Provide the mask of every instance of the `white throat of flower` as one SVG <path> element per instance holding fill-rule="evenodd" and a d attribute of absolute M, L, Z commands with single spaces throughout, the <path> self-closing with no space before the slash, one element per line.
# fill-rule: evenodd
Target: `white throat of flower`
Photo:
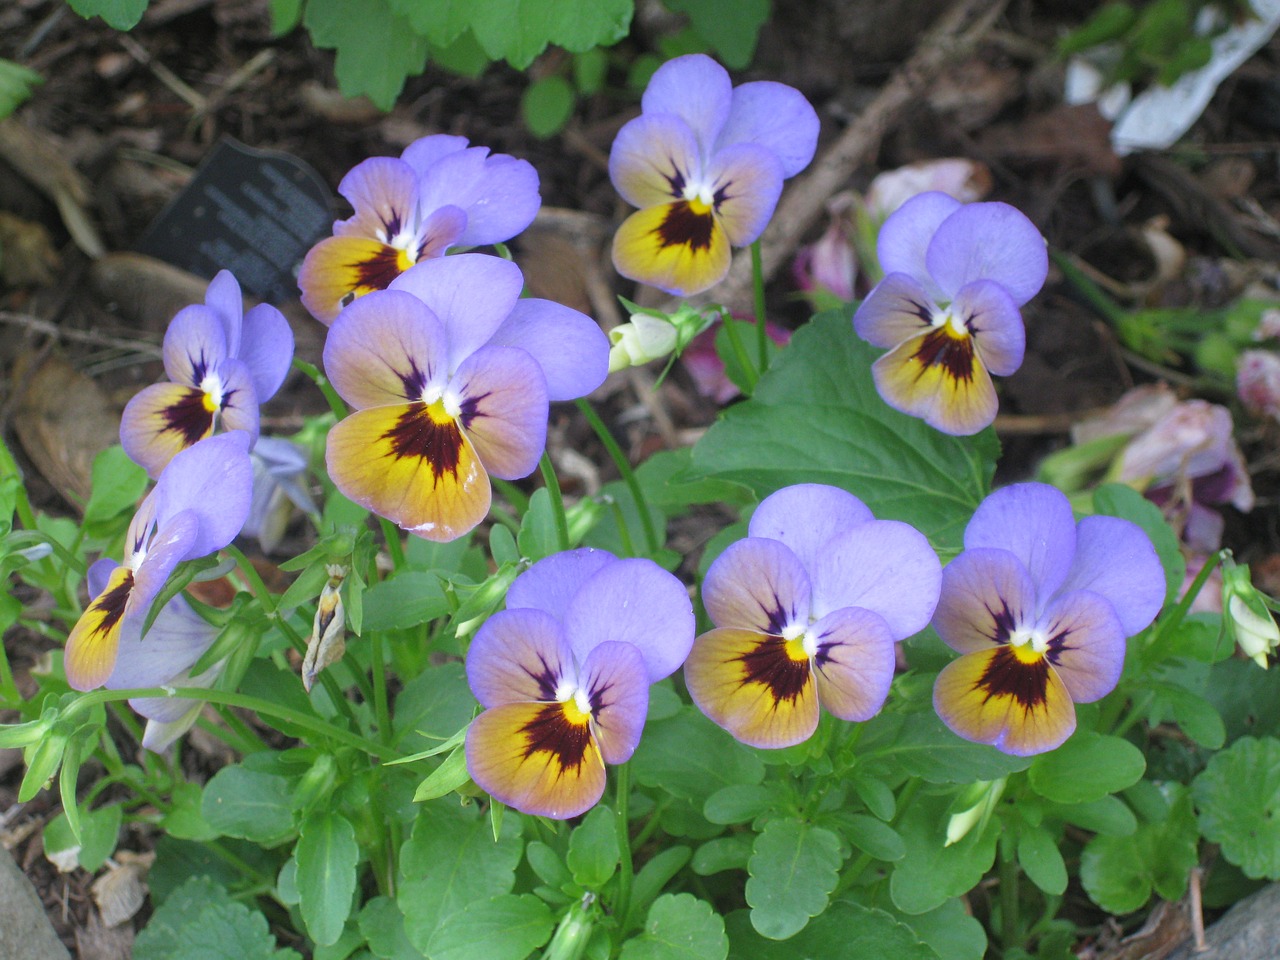
<path fill-rule="evenodd" d="M 1034 628 L 1019 627 L 1011 633 L 1008 641 L 1011 646 L 1028 646 L 1036 653 L 1043 654 L 1049 648 L 1050 637 L 1042 630 Z"/>
<path fill-rule="evenodd" d="M 811 658 L 816 655 L 819 647 L 819 638 L 815 632 L 802 624 L 791 623 L 782 629 L 781 636 L 785 641 L 790 642 L 798 638 L 802 638 L 801 645 L 805 653 Z"/>

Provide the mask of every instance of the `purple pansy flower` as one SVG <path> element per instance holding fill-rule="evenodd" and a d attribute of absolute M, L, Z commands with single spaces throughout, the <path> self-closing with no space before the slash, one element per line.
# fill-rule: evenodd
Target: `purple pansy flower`
<path fill-rule="evenodd" d="M 1047 250 L 1043 238 L 1026 216 L 1007 204 L 991 202 L 965 205 L 947 194 L 936 191 L 915 195 L 885 221 L 878 238 L 877 255 L 885 276 L 854 313 L 854 328 L 859 336 L 875 346 L 891 349 L 872 366 L 876 387 L 887 404 L 949 434 L 965 435 L 977 432 L 994 421 L 998 402 L 989 374 L 1010 375 L 1022 364 L 1026 337 L 1019 308 L 1038 292 L 1047 276 Z"/>
<path fill-rule="evenodd" d="M 486 709 L 472 722 L 466 737 L 467 768 L 475 782 L 495 798 L 526 813 L 562 819 L 582 814 L 600 799 L 605 785 L 605 764 L 625 763 L 637 747 L 648 710 L 648 686 L 675 671 L 687 655 L 695 632 L 692 605 L 681 581 L 646 559 L 619 559 L 603 550 L 579 549 L 544 558 L 514 580 L 507 597 L 507 609 L 489 618 L 474 637 L 465 666 L 472 691 Z"/>
<path fill-rule="evenodd" d="M 302 303 L 318 320 L 330 325 L 344 306 L 359 296 L 388 287 L 393 280 L 416 263 L 443 255 L 453 245 L 473 246 L 504 242 L 524 230 L 533 220 L 541 204 L 537 172 L 528 162 L 503 154 L 490 155 L 487 147 L 469 147 L 466 137 L 435 134 L 415 141 L 398 158 L 378 157 L 365 160 L 349 171 L 337 188 L 355 209 L 352 218 L 334 224 L 334 236 L 321 241 L 306 255 L 299 277 Z"/>
<path fill-rule="evenodd" d="M 248 515 L 241 531 L 243 535 L 257 538 L 264 553 L 272 553 L 279 544 L 294 507 L 318 518 L 319 511 L 304 483 L 309 460 L 306 450 L 290 440 L 273 437 L 260 437 L 251 453 L 254 473 L 252 498 Z"/>
<path fill-rule="evenodd" d="M 703 586 L 703 602 L 716 628 L 698 637 L 685 666 L 685 680 L 694 702 L 710 718 L 745 743 L 760 747 L 783 747 L 805 741 L 817 728 L 820 704 L 837 717 L 862 722 L 877 713 L 888 694 L 895 668 L 895 643 L 926 627 L 937 603 L 941 571 L 939 561 L 923 535 L 905 523 L 876 519 L 859 499 L 841 489 L 821 484 L 801 484 L 782 489 L 763 500 L 751 518 L 748 537 L 729 546 L 710 567 Z"/>
<path fill-rule="evenodd" d="M 209 283 L 204 304 L 185 307 L 170 322 L 163 343 L 164 367 L 171 382 L 149 385 L 132 398 L 123 413 L 119 438 L 127 454 L 155 479 L 175 455 L 218 429 L 245 431 L 253 444 L 259 430 L 259 407 L 276 393 L 288 372 L 294 351 L 293 333 L 280 310 L 263 303 L 244 313 L 239 285 L 230 271 L 223 270 Z"/>
<path fill-rule="evenodd" d="M 1049 485 L 1030 483 L 1006 487 L 990 495 L 979 507 L 965 530 L 965 549 L 943 572 L 941 596 L 932 624 L 945 643 L 963 656 L 943 669 L 935 684 L 934 705 L 944 722 L 960 736 L 1020 756 L 1042 753 L 1062 744 L 1076 728 L 1074 702 L 1093 702 L 1113 690 L 1121 675 L 1127 638 L 1148 626 L 1162 607 L 1166 586 L 1161 564 L 1146 534 L 1132 522 L 1109 516 L 1089 516 L 1076 523 L 1067 496 Z"/>

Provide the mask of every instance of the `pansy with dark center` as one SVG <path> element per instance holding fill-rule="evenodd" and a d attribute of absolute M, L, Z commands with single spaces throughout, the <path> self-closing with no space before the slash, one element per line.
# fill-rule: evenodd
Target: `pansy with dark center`
<path fill-rule="evenodd" d="M 1090 516 L 1076 524 L 1067 498 L 1055 488 L 1040 484 L 1021 484 L 999 490 L 984 501 L 965 530 L 965 549 L 943 572 L 941 595 L 932 623 L 945 643 L 964 655 L 943 669 L 935 685 L 934 704 L 941 718 L 959 735 L 1015 755 L 1038 754 L 1062 744 L 1076 727 L 1074 703 L 1095 701 L 1114 689 L 1122 670 L 1126 638 L 1145 628 L 1159 612 L 1166 591 L 1162 568 L 1147 535 L 1130 521 L 1108 516 Z"/>
<path fill-rule="evenodd" d="M 876 520 L 866 506 L 850 493 L 827 485 L 805 484 L 784 488 L 765 499 L 751 518 L 748 537 L 729 546 L 709 568 L 703 587 L 703 602 L 716 628 L 698 637 L 685 667 L 686 684 L 698 708 L 741 741 L 758 747 L 784 747 L 806 740 L 817 728 L 820 704 L 837 717 L 858 722 L 874 716 L 887 697 L 895 666 L 895 644 L 926 626 L 939 596 L 940 564 L 924 536 L 905 523 Z"/>
<path fill-rule="evenodd" d="M 582 814 L 599 800 L 605 785 L 605 765 L 626 762 L 638 744 L 648 707 L 648 686 L 673 672 L 687 656 L 695 632 L 692 606 L 681 582 L 648 559 L 619 559 L 603 550 L 582 549 L 554 555 L 538 562 L 514 581 L 507 595 L 507 609 L 489 618 L 477 633 L 468 651 L 466 667 L 471 689 L 485 709 L 470 725 L 466 740 L 467 767 L 475 782 L 497 799 L 524 812 L 561 819 Z"/>

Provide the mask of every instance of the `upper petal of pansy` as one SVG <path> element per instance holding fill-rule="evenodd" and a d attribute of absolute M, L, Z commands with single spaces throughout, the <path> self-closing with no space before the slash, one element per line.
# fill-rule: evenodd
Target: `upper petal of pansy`
<path fill-rule="evenodd" d="M 708 289 L 722 280 L 729 270 L 731 254 L 728 236 L 709 206 L 704 211 L 685 199 L 641 209 L 629 216 L 615 233 L 612 249 L 612 258 L 616 270 L 624 277 L 657 287 L 676 296 L 690 296 Z"/>
<path fill-rule="evenodd" d="M 421 300 L 442 321 L 447 334 L 449 349 L 449 368 L 454 369 L 465 358 L 490 339 L 510 314 L 523 289 L 523 275 L 515 264 L 502 258 L 481 254 L 459 254 L 424 261 L 409 269 L 393 282 L 391 289 L 409 293 Z"/>
<path fill-rule="evenodd" d="M 468 681 L 473 693 L 483 706 L 491 707 L 506 703 L 556 700 L 563 683 L 575 688 L 579 681 L 571 653 L 558 622 L 543 610 L 502 610 L 489 618 L 477 632 L 467 652 L 466 667 Z"/>
<path fill-rule="evenodd" d="M 822 547 L 810 572 L 813 584 L 813 603 L 811 615 L 821 617 L 843 607 L 858 607 L 878 613 L 887 623 L 895 640 L 901 640 L 921 630 L 928 624 L 937 604 L 941 580 L 941 566 L 927 539 L 912 526 L 898 521 L 872 520 L 836 535 Z"/>
<path fill-rule="evenodd" d="M 339 394 L 354 407 L 365 408 L 420 399 L 427 387 L 442 384 L 447 374 L 442 362 L 447 352 L 447 340 L 443 324 L 418 298 L 403 291 L 391 290 L 373 293 L 353 303 L 343 311 L 329 331 L 323 351 L 324 370 Z"/>
<path fill-rule="evenodd" d="M 782 166 L 776 154 L 764 147 L 744 143 L 724 148 L 716 153 L 705 175 L 711 184 L 715 214 L 733 247 L 749 246 L 762 233 L 774 211 L 783 186 Z"/>
<path fill-rule="evenodd" d="M 936 429 L 952 435 L 965 436 L 977 433 L 994 420 L 998 407 L 998 399 L 989 374 L 974 348 L 973 339 L 966 334 L 955 334 L 949 324 L 934 328 L 906 341 L 877 360 L 872 367 L 873 379 L 877 390 L 888 405 L 900 411 L 922 419 Z"/>
<path fill-rule="evenodd" d="M 625 201 L 636 207 L 645 208 L 683 197 L 685 188 L 692 179 L 702 180 L 702 164 L 697 140 L 688 124 L 680 117 L 673 114 L 651 114 L 638 117 L 626 123 L 619 131 L 613 143 L 609 158 L 609 174 L 612 184 Z"/>
<path fill-rule="evenodd" d="M 833 535 L 875 518 L 870 509 L 854 495 L 842 489 L 824 484 L 795 484 L 776 491 L 763 500 L 752 515 L 748 529 L 750 537 L 763 537 L 784 542 L 808 571 L 812 571 L 822 547 Z"/>
<path fill-rule="evenodd" d="M 667 61 L 654 72 L 642 96 L 641 105 L 643 114 L 674 114 L 684 119 L 694 133 L 704 152 L 709 153 L 729 115 L 733 90 L 730 78 L 726 70 L 712 59 L 702 54 L 690 54 Z"/>
<path fill-rule="evenodd" d="M 400 159 L 388 157 L 371 157 L 356 165 L 342 178 L 337 191 L 349 201 L 354 211 L 352 218 L 334 223 L 334 236 L 356 236 L 376 239 L 389 244 L 406 235 L 411 235 L 416 227 L 419 200 L 418 175 L 411 166 Z"/>
<path fill-rule="evenodd" d="M 1026 483 L 1004 487 L 991 494 L 981 503 L 965 529 L 964 548 L 993 547 L 1008 550 L 1022 562 L 1035 584 L 1041 603 L 1058 590 L 1068 573 L 1076 550 L 1076 525 L 1069 501 L 1059 490 L 1046 484 Z"/>
<path fill-rule="evenodd" d="M 925 286 L 931 301 L 940 300 L 941 294 L 926 265 L 926 255 L 931 239 L 941 223 L 961 207 L 961 203 L 949 195 L 935 190 L 913 196 L 886 219 L 879 232 L 877 240 L 877 257 L 885 274 L 904 273 L 916 279 Z"/>
<path fill-rule="evenodd" d="M 608 374 L 609 339 L 592 318 L 578 311 L 555 302 L 536 298 L 525 298 L 518 301 L 509 316 L 490 340 L 488 344 L 520 348 L 530 354 L 541 367 L 546 380 L 548 401 L 562 401 L 585 396 L 601 384 Z"/>
<path fill-rule="evenodd" d="M 264 303 L 254 307 L 244 316 L 240 347 L 236 356 L 249 370 L 259 404 L 266 403 L 278 390 L 290 368 L 294 350 L 294 338 L 287 320 L 276 307 Z"/>
<path fill-rule="evenodd" d="M 1048 606 L 1036 629 L 1050 640 L 1045 655 L 1061 677 L 1074 702 L 1085 703 L 1100 699 L 1114 689 L 1121 676 L 1126 648 L 1124 631 L 1111 604 L 1102 596 L 1086 591 L 1076 591 L 1059 596 Z"/>
<path fill-rule="evenodd" d="M 252 495 L 252 463 L 248 454 L 250 437 L 242 431 L 234 431 L 206 439 L 174 457 L 154 489 L 156 523 L 163 528 L 168 519 L 184 511 L 192 511 L 198 519 L 199 531 L 191 540 L 183 559 L 205 556 L 227 545 L 238 533 L 247 514 Z"/>
<path fill-rule="evenodd" d="M 204 299 L 205 306 L 212 311 L 222 327 L 225 337 L 226 348 L 228 356 L 238 356 L 241 346 L 242 321 L 244 312 L 242 291 L 239 284 L 231 272 L 225 269 L 218 272 L 208 285 Z"/>
<path fill-rule="evenodd" d="M 508 610 L 526 608 L 542 610 L 562 622 L 573 597 L 587 580 L 605 566 L 617 562 L 618 558 L 608 551 L 592 548 L 580 548 L 551 555 L 536 562 L 514 580 L 507 592 L 506 603 Z"/>
<path fill-rule="evenodd" d="M 964 285 L 980 279 L 992 280 L 1006 288 L 1016 305 L 1021 306 L 1037 293 L 1045 281 L 1048 266 L 1047 247 L 1043 237 L 1027 217 L 1010 205 L 997 202 L 969 204 L 958 209 L 938 226 L 929 243 L 926 258 L 927 269 L 944 293 L 953 298 Z"/>
<path fill-rule="evenodd" d="M 129 596 L 133 588 L 133 573 L 128 567 L 118 566 L 112 570 L 106 583 L 90 602 L 68 635 L 64 652 L 64 669 L 68 682 L 73 689 L 84 691 L 102 685 L 110 676 L 117 658 L 122 624 Z"/>
<path fill-rule="evenodd" d="M 845 608 L 828 614 L 809 627 L 809 635 L 816 639 L 817 647 L 812 659 L 819 703 L 836 717 L 849 721 L 866 721 L 876 714 L 887 699 L 896 667 L 895 639 L 889 626 L 878 614 L 862 608 Z"/>
<path fill-rule="evenodd" d="M 166 330 L 163 345 L 163 356 L 166 375 L 172 382 L 194 387 L 198 386 L 209 370 L 232 354 L 228 350 L 226 331 L 214 311 L 204 305 L 192 305 L 183 308 L 176 314 Z"/>
<path fill-rule="evenodd" d="M 913 278 L 904 273 L 891 273 L 882 279 L 857 308 L 853 320 L 855 332 L 860 338 L 877 347 L 892 348 L 931 329 L 934 306 L 925 288 Z"/>
<path fill-rule="evenodd" d="M 776 540 L 759 537 L 750 537 L 731 544 L 716 559 L 707 571 L 702 590 L 703 601 L 710 619 L 719 627 L 753 631 L 762 634 L 781 635 L 787 626 L 808 625 L 811 588 L 808 575 L 802 563 L 786 545 Z"/>
<path fill-rule="evenodd" d="M 950 647 L 960 653 L 970 653 L 1006 643 L 1015 630 L 1034 626 L 1038 611 L 1035 585 L 1021 560 L 1007 550 L 978 547 L 967 550 L 951 561 L 943 571 L 940 597 L 932 622 L 940 638 Z"/>
<path fill-rule="evenodd" d="M 384 289 L 414 262 L 407 249 L 393 247 L 379 240 L 360 236 L 335 236 L 323 239 L 308 251 L 299 272 L 298 281 L 303 306 L 317 319 L 330 325 L 347 304 L 372 292 Z"/>
<path fill-rule="evenodd" d="M 1006 289 L 994 281 L 979 280 L 968 284 L 961 289 L 950 306 L 951 314 L 961 319 L 973 340 L 974 347 L 985 367 L 992 373 L 1003 376 L 1011 375 L 1021 366 L 1025 349 L 1025 330 L 1021 315 Z"/>
<path fill-rule="evenodd" d="M 639 742 L 648 710 L 649 690 L 643 657 L 635 647 L 627 643 L 605 642 L 590 651 L 583 666 L 581 684 L 591 708 L 593 734 L 606 763 L 619 764 L 628 761 Z"/>
<path fill-rule="evenodd" d="M 695 619 L 687 590 L 678 579 L 648 559 L 623 559 L 603 567 L 587 579 L 568 603 L 563 621 L 566 637 L 580 663 L 597 644 L 609 641 L 627 642 L 634 645 L 645 661 L 649 683 L 655 682 L 674 672 L 686 658 L 694 637 Z"/>
<path fill-rule="evenodd" d="M 469 141 L 466 137 L 446 134 L 436 134 L 420 138 L 408 145 L 402 153 L 400 159 L 411 166 L 418 175 L 422 176 L 436 163 L 444 157 L 468 148 Z"/>
<path fill-rule="evenodd" d="M 783 176 L 789 179 L 809 165 L 815 153 L 820 125 L 818 115 L 803 94 L 792 87 L 772 81 L 757 81 L 743 84 L 733 89 L 728 118 L 717 139 L 717 149 L 739 143 L 753 143 L 770 149 L 781 161 Z"/>
<path fill-rule="evenodd" d="M 1151 623 L 1159 612 L 1165 599 L 1166 583 L 1160 561 L 1146 533 L 1134 523 L 1117 517 L 1097 515 L 1083 518 L 1077 526 L 1075 549 L 1071 567 L 1059 590 L 1063 594 L 1073 591 L 1088 590 L 1107 598 L 1118 617 L 1126 637 L 1134 635 Z"/>
<path fill-rule="evenodd" d="M 509 480 L 526 476 L 533 471 L 544 448 L 548 416 L 548 403 L 543 375 L 536 361 L 522 350 L 511 347 L 485 346 L 464 360 L 451 380 L 446 397 L 455 396 L 461 409 L 459 419 L 486 470 L 492 475 Z"/>
<path fill-rule="evenodd" d="M 537 172 L 529 162 L 502 154 L 490 156 L 487 147 L 474 147 L 443 156 L 423 174 L 419 186 L 422 209 L 432 210 L 445 205 L 454 205 L 466 213 L 466 227 L 457 242 L 467 245 L 493 244 L 507 240 L 523 231 L 534 220 L 541 202 Z"/>

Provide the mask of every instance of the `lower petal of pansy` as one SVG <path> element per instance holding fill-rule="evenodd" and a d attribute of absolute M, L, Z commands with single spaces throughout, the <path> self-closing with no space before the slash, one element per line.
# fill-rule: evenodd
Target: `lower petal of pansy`
<path fill-rule="evenodd" d="M 146 470 L 155 479 L 174 456 L 212 433 L 217 407 L 211 397 L 199 388 L 175 383 L 158 383 L 144 388 L 130 400 L 122 414 L 120 440 L 127 455 Z"/>
<path fill-rule="evenodd" d="M 413 264 L 410 252 L 371 238 L 354 236 L 333 236 L 320 241 L 306 255 L 298 277 L 302 303 L 314 317 L 326 324 L 331 324 L 345 306 L 353 300 L 371 292 L 384 289 L 398 276 Z"/>
<path fill-rule="evenodd" d="M 880 710 L 888 696 L 896 665 L 895 642 L 889 625 L 877 613 L 859 608 L 848 608 L 831 613 L 812 625 L 809 631 L 818 641 L 813 663 L 819 702 L 834 716 L 850 721 L 867 721 Z"/>
<path fill-rule="evenodd" d="M 544 448 L 548 415 L 548 403 L 544 376 L 537 362 L 526 352 L 518 348 L 494 346 L 482 348 L 462 362 L 450 382 L 450 393 L 456 392 L 460 401 L 460 422 L 487 471 L 500 478 L 510 480 L 526 476 L 533 471 Z"/>
<path fill-rule="evenodd" d="M 731 256 L 727 235 L 717 222 L 710 207 L 697 201 L 678 200 L 640 210 L 628 217 L 615 235 L 613 243 L 613 262 L 619 273 L 628 278 L 657 287 L 675 295 L 688 296 L 708 289 L 723 279 L 730 266 Z"/>
<path fill-rule="evenodd" d="M 620 764 L 628 761 L 639 743 L 648 709 L 649 687 L 644 658 L 632 644 L 623 642 L 604 642 L 592 650 L 583 666 L 582 684 L 591 707 L 593 733 L 604 760 L 610 764 Z"/>
<path fill-rule="evenodd" d="M 1098 700 L 1114 689 L 1121 676 L 1126 649 L 1125 633 L 1113 607 L 1103 596 L 1086 591 L 1077 591 L 1057 597 L 1044 613 L 1039 627 L 1049 639 L 1047 657 L 1060 675 L 1074 702 L 1086 703 Z"/>
<path fill-rule="evenodd" d="M 1076 728 L 1074 705 L 1065 686 L 1046 658 L 1026 649 L 1004 645 L 992 650 L 964 655 L 944 668 L 936 681 L 933 700 L 936 711 L 949 728 L 963 738 L 992 745 L 1006 753 L 1025 756 L 1046 752 L 1062 744 Z"/>
<path fill-rule="evenodd" d="M 816 729 L 819 713 L 818 699 L 808 656 L 797 639 L 792 641 L 744 630 L 714 629 L 698 637 L 684 667 L 685 682 L 693 699 L 703 713 L 742 742 L 762 748 L 786 747 L 806 740 Z"/>
<path fill-rule="evenodd" d="M 708 570 L 703 586 L 703 600 L 709 616 L 717 626 L 777 635 L 790 625 L 807 623 L 809 618 L 810 583 L 808 574 L 801 562 L 786 545 L 776 540 L 762 537 L 749 537 L 732 544 L 722 552 Z"/>
<path fill-rule="evenodd" d="M 329 475 L 346 496 L 420 537 L 441 542 L 455 539 L 475 527 L 488 512 L 491 494 L 488 478 L 470 442 L 439 402 L 430 406 L 420 403 L 380 407 L 355 412 L 332 428 L 328 436 L 326 459 Z"/>
<path fill-rule="evenodd" d="M 936 328 L 903 343 L 876 361 L 872 368 L 875 384 L 883 399 L 894 408 L 923 420 L 940 431 L 954 435 L 971 435 L 989 425 L 994 419 L 998 405 L 995 391 L 989 375 L 976 354 L 970 337 L 953 333 L 948 325 Z"/>
<path fill-rule="evenodd" d="M 112 673 L 118 654 L 122 622 L 133 586 L 133 570 L 120 565 L 111 572 L 104 589 L 92 600 L 70 632 L 64 652 L 64 668 L 68 682 L 72 688 L 83 691 L 92 689 L 105 683 Z"/>
<path fill-rule="evenodd" d="M 494 798 L 525 813 L 563 819 L 579 815 L 597 803 L 604 791 L 605 769 L 599 749 L 591 736 L 589 715 L 577 709 L 573 699 L 565 702 L 504 704 L 487 710 L 471 722 L 465 744 L 467 767 L 474 781 Z"/>

